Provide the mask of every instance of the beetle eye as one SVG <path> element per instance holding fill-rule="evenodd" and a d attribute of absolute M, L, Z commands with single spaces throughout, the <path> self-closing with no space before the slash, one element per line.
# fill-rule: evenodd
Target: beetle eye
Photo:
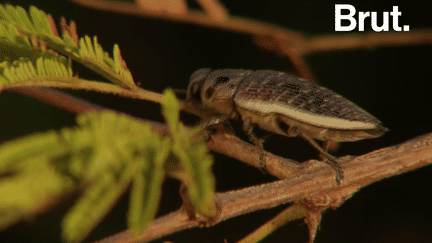
<path fill-rule="evenodd" d="M 229 81 L 229 77 L 219 77 L 216 79 L 216 83 L 219 84 L 225 83 Z"/>
<path fill-rule="evenodd" d="M 213 87 L 209 87 L 205 92 L 205 96 L 207 100 L 208 99 L 212 96 L 214 92 L 214 88 Z"/>

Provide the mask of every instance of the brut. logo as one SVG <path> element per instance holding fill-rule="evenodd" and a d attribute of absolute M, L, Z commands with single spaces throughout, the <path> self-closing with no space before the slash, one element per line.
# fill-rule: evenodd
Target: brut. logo
<path fill-rule="evenodd" d="M 349 4 L 335 4 L 335 31 L 351 31 L 355 29 L 357 25 L 357 22 L 354 16 L 356 13 L 355 7 Z M 377 12 L 361 12 L 361 10 L 358 14 L 358 31 L 364 31 L 365 21 L 370 17 L 371 29 L 377 32 L 385 31 L 389 31 L 389 16 L 389 12 L 383 12 L 383 22 L 382 26 L 378 26 L 377 21 Z M 393 6 L 393 10 L 390 14 L 392 17 L 392 27 L 394 31 L 409 31 L 409 25 L 404 25 L 402 29 L 399 25 L 399 17 L 403 14 L 398 10 L 398 6 Z M 342 20 L 347 20 L 351 23 L 347 26 L 342 26 Z M 349 14 L 343 15 L 341 10 L 348 10 Z"/>

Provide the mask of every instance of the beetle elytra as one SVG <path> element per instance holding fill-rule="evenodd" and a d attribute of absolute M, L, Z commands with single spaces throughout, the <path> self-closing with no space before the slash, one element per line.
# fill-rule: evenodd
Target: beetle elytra
<path fill-rule="evenodd" d="M 262 140 L 257 137 L 253 132 L 255 126 L 273 133 L 283 135 L 288 137 L 301 136 L 320 152 L 324 159 L 337 173 L 336 179 L 340 183 L 343 178 L 341 169 L 335 158 L 327 152 L 327 141 L 341 142 L 354 141 L 370 138 L 377 138 L 389 130 L 382 126 L 379 120 L 350 101 L 332 91 L 304 79 L 282 72 L 267 70 L 254 71 L 250 70 L 227 69 L 212 71 L 208 69 L 200 69 L 191 75 L 187 93 L 187 101 L 194 105 L 211 112 L 215 115 L 202 124 L 207 128 L 217 124 L 226 122 L 230 119 L 240 119 L 243 123 L 243 129 L 249 138 L 260 151 L 260 166 L 265 169 Z M 314 139 L 324 141 L 323 149 Z"/>

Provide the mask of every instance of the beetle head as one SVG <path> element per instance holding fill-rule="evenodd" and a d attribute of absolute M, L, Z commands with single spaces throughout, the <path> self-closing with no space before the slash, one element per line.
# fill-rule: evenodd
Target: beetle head
<path fill-rule="evenodd" d="M 240 70 L 230 69 L 218 70 L 211 72 L 207 69 L 200 69 L 192 74 L 191 77 L 188 89 L 187 100 L 201 105 L 203 108 L 212 110 L 220 114 L 227 114 L 234 109 L 234 105 L 233 98 L 238 86 L 242 80 L 253 72 L 250 70 Z"/>
<path fill-rule="evenodd" d="M 186 101 L 191 102 L 196 105 L 202 105 L 201 95 L 203 83 L 204 83 L 207 77 L 210 73 L 210 69 L 201 69 L 196 71 L 191 75 L 187 91 Z"/>

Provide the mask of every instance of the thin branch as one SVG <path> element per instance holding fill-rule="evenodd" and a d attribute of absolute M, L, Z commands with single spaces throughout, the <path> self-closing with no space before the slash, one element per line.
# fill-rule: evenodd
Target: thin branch
<path fill-rule="evenodd" d="M 102 111 L 107 109 L 101 106 L 96 105 L 62 92 L 53 89 L 47 88 L 14 88 L 9 90 L 19 94 L 27 95 L 26 96 L 35 98 L 48 104 L 53 105 L 64 110 L 77 114 L 96 111 Z"/>
<path fill-rule="evenodd" d="M 332 36 L 334 35 L 312 37 L 307 40 L 307 43 L 302 50 L 302 55 L 305 55 L 317 52 L 333 51 L 338 50 L 358 49 L 362 48 L 367 49 L 371 49 L 383 46 L 405 46 L 409 45 L 432 44 L 432 28 L 425 28 L 409 31 L 411 32 L 371 32 L 364 34 L 357 34 L 359 35 L 352 34 L 340 35 Z"/>
<path fill-rule="evenodd" d="M 254 145 L 245 142 L 234 135 L 226 133 L 214 133 L 211 137 L 207 144 L 210 149 L 214 151 L 228 156 L 260 169 L 260 163 L 259 158 L 260 152 Z M 264 157 L 266 164 L 266 168 L 269 174 L 273 175 L 281 179 L 283 179 L 297 176 L 302 173 L 302 164 L 290 159 L 279 157 L 264 150 Z"/>
<path fill-rule="evenodd" d="M 286 37 L 293 42 L 297 42 L 304 38 L 302 34 L 284 29 L 277 26 L 241 17 L 230 16 L 226 21 L 221 21 L 213 19 L 207 14 L 203 12 L 189 9 L 186 15 L 171 14 L 167 12 L 151 11 L 146 11 L 137 7 L 137 5 L 131 2 L 111 0 L 69 0 L 80 5 L 99 10 L 138 16 L 144 16 L 188 23 L 234 31 L 236 32 L 257 35 L 272 36 L 277 33 Z"/>
<path fill-rule="evenodd" d="M 44 81 L 33 81 L 30 79 L 26 82 L 13 83 L 5 85 L 0 88 L 0 93 L 4 91 L 11 90 L 27 89 L 30 94 L 34 88 L 46 87 L 47 88 L 62 88 L 78 90 L 97 91 L 97 92 L 113 94 L 128 98 L 146 100 L 158 103 L 161 103 L 163 98 L 162 94 L 157 93 L 149 91 L 139 88 L 135 91 L 123 88 L 113 84 L 100 82 L 90 81 L 82 81 L 75 77 L 67 78 L 76 82 L 65 83 L 67 82 L 59 82 L 54 78 L 50 78 L 44 78 L 43 77 Z M 57 106 L 61 100 L 53 100 L 53 104 Z M 35 96 L 38 95 L 35 91 Z"/>
<path fill-rule="evenodd" d="M 163 12 L 165 11 L 171 14 L 185 14 L 187 10 L 187 5 L 185 0 L 169 0 L 165 1 L 155 0 L 136 0 L 137 5 L 141 8 L 146 9 L 148 9 L 152 11 Z"/>
<path fill-rule="evenodd" d="M 108 110 L 108 109 L 101 106 L 98 106 L 86 101 L 69 95 L 61 91 L 45 88 L 15 87 L 17 88 L 9 88 L 8 90 L 26 95 L 74 113 L 82 113 L 86 112 Z M 260 168 L 259 161 L 259 151 L 252 145 L 241 140 L 233 135 L 225 133 L 216 133 L 208 143 L 209 148 L 215 151 L 237 159 L 255 167 Z M 286 178 L 294 176 L 300 173 L 299 170 L 301 167 L 299 163 L 293 160 L 283 158 L 264 151 L 264 157 L 266 161 L 266 167 L 269 173 L 279 178 Z M 103 84 L 120 92 L 122 92 L 142 98 L 149 94 L 155 97 L 156 102 L 160 103 L 163 95 L 139 89 L 138 93 L 109 84 Z M 142 120 L 141 121 L 152 124 L 153 129 L 164 135 L 169 135 L 168 128 L 164 125 L 159 123 Z M 206 116 L 205 111 L 196 110 L 194 107 L 187 106 L 183 101 L 183 110 L 190 112 L 197 115 Z M 79 88 L 67 83 L 61 83 L 66 88 L 78 89 Z M 141 119 L 131 117 L 138 120 Z"/>
<path fill-rule="evenodd" d="M 301 164 L 291 160 L 278 157 L 265 152 L 266 163 L 269 173 L 281 178 L 290 178 L 285 180 L 225 193 L 216 193 L 215 199 L 222 211 L 217 223 L 232 217 L 261 209 L 266 209 L 290 202 L 300 202 L 308 205 L 325 207 L 336 207 L 345 200 L 353 195 L 358 189 L 376 181 L 430 164 L 432 160 L 432 153 L 428 145 L 432 145 L 432 135 L 430 134 L 408 141 L 402 144 L 379 150 L 353 159 L 347 156 L 339 159 L 343 167 L 345 178 L 344 184 L 337 186 L 334 182 L 334 174 L 332 170 L 322 163 L 311 161 Z M 211 27 L 215 27 L 253 35 L 258 39 L 270 39 L 270 43 L 255 41 L 260 45 L 288 56 L 294 63 L 301 74 L 306 77 L 310 72 L 305 64 L 302 56 L 315 52 L 361 48 L 374 48 L 380 46 L 432 43 L 432 29 L 427 29 L 401 33 L 376 33 L 356 36 L 344 35 L 306 38 L 304 35 L 271 25 L 243 18 L 231 17 L 226 21 L 216 21 L 201 12 L 195 11 L 190 11 L 185 15 L 172 15 L 162 12 L 157 13 L 139 10 L 135 5 L 123 2 L 111 1 L 94 1 L 71 0 L 88 6 L 96 2 L 100 9 L 137 15 L 143 15 L 198 24 Z M 106 239 L 101 242 L 139 242 L 151 240 L 187 228 L 199 226 L 202 222 L 189 219 L 185 211 L 179 210 L 154 221 L 142 235 L 134 236 L 127 231 Z M 220 133 L 213 135 L 208 144 L 211 149 L 236 158 L 259 168 L 259 152 L 252 146 L 229 134 Z M 160 103 L 161 99 L 157 94 L 140 89 L 137 93 L 127 90 L 107 86 L 106 93 L 115 93 L 126 97 L 150 100 Z M 63 106 L 75 112 L 86 112 L 86 105 L 81 103 L 79 108 Z M 77 84 L 61 84 L 66 88 L 77 88 Z M 50 103 L 57 104 L 56 96 L 52 99 L 44 99 Z M 157 129 L 165 130 L 167 136 L 166 126 L 161 125 Z M 102 107 L 93 107 L 89 109 L 98 109 Z M 116 3 L 128 8 L 123 8 Z"/>
<path fill-rule="evenodd" d="M 266 209 L 290 202 L 299 202 L 309 205 L 334 208 L 350 197 L 359 189 L 373 182 L 422 167 L 432 163 L 432 134 L 427 134 L 397 145 L 385 148 L 351 159 L 347 156 L 339 159 L 346 161 L 341 163 L 345 176 L 343 185 L 335 185 L 334 176 L 326 165 L 310 160 L 302 168 L 302 174 L 296 177 L 234 191 L 216 194 L 215 199 L 221 208 L 221 212 L 218 222 L 243 214 L 252 212 L 261 209 Z M 98 241 L 102 243 L 125 242 L 145 242 L 188 228 L 200 226 L 200 222 L 188 218 L 186 212 L 179 210 L 154 220 L 141 235 L 133 235 L 128 230 Z"/>
<path fill-rule="evenodd" d="M 227 9 L 217 0 L 196 0 L 200 5 L 211 17 L 212 18 L 219 21 L 223 21 L 227 19 L 229 17 Z"/>
<path fill-rule="evenodd" d="M 10 91 L 32 97 L 48 104 L 50 104 L 70 112 L 78 114 L 89 112 L 99 111 L 111 111 L 122 114 L 136 120 L 150 125 L 152 129 L 158 132 L 163 136 L 167 136 L 170 134 L 169 129 L 166 125 L 156 122 L 142 119 L 125 114 L 117 111 L 111 110 L 105 107 L 93 104 L 89 102 L 76 97 L 72 96 L 61 91 L 49 88 L 37 88 L 21 87 L 19 88 L 13 88 L 8 90 Z M 157 93 L 153 93 L 161 96 L 163 96 Z M 132 92 L 133 91 L 125 90 L 128 92 Z"/>
<path fill-rule="evenodd" d="M 305 37 L 300 33 L 262 22 L 242 17 L 228 16 L 222 11 L 220 11 L 215 19 L 214 13 L 211 15 L 201 11 L 192 10 L 190 9 L 183 14 L 172 13 L 168 11 L 152 11 L 152 9 L 140 9 L 136 4 L 129 2 L 110 0 L 70 0 L 73 2 L 90 8 L 124 14 L 139 16 L 144 16 L 188 23 L 210 27 L 228 30 L 240 33 L 250 34 L 253 36 L 262 36 L 269 37 L 272 39 L 282 39 L 285 44 L 297 48 L 301 46 L 305 43 Z M 310 72 L 306 74 L 304 73 L 309 70 L 303 61 L 293 61 L 294 65 L 302 65 L 295 68 L 300 71 L 302 76 L 306 78 L 312 78 L 313 76 Z M 281 54 L 291 58 L 291 56 L 286 54 L 301 53 L 301 50 L 292 50 L 280 52 Z"/>
<path fill-rule="evenodd" d="M 221 214 L 217 222 L 233 217 L 260 209 L 271 208 L 285 203 L 298 201 L 311 207 L 336 207 L 359 189 L 373 182 L 430 164 L 432 160 L 432 151 L 429 146 L 432 145 L 432 134 L 429 134 L 410 140 L 402 144 L 378 150 L 354 159 L 350 156 L 339 158 L 345 177 L 344 183 L 338 187 L 334 181 L 334 172 L 328 166 L 323 163 L 313 160 L 300 164 L 292 160 L 282 158 L 267 152 L 265 153 L 266 165 L 269 173 L 281 178 L 290 178 L 285 180 L 248 188 L 236 191 L 216 194 L 215 199 L 221 209 Z M 115 236 L 120 238 L 122 242 L 131 242 L 154 239 L 183 229 L 197 226 L 202 223 L 188 218 L 185 212 L 178 210 L 153 222 L 147 230 L 145 236 L 133 236 L 127 231 Z M 253 145 L 244 142 L 231 134 L 223 133 L 216 133 L 208 143 L 211 149 L 235 158 L 259 168 L 259 152 Z M 162 124 L 141 120 L 152 125 L 153 129 L 164 135 L 169 135 L 168 129 Z M 60 93 L 55 95 L 72 103 L 76 102 L 80 105 L 92 107 L 77 99 L 64 96 Z M 36 97 L 43 96 L 38 89 L 35 93 L 40 93 Z"/>
<path fill-rule="evenodd" d="M 301 76 L 313 81 L 314 77 L 306 64 L 303 56 L 316 52 L 364 48 L 370 49 L 385 46 L 416 45 L 432 43 L 432 29 L 428 28 L 406 32 L 369 33 L 356 35 L 350 34 L 342 35 L 310 37 L 298 32 L 282 28 L 278 26 L 241 17 L 232 16 L 220 18 L 215 18 L 201 11 L 189 10 L 183 14 L 171 13 L 167 11 L 151 11 L 151 9 L 144 10 L 137 7 L 136 4 L 128 2 L 111 0 L 70 0 L 81 5 L 100 10 L 132 15 L 144 16 L 182 22 L 191 23 L 204 26 L 228 30 L 252 35 L 255 43 L 264 49 L 281 54 L 289 58 L 296 68 Z"/>
<path fill-rule="evenodd" d="M 237 243 L 253 243 L 258 242 L 262 240 L 276 230 L 283 226 L 288 222 L 297 219 L 305 217 L 306 213 L 306 206 L 297 203 L 292 205 L 280 213 L 272 219 L 241 240 Z"/>

